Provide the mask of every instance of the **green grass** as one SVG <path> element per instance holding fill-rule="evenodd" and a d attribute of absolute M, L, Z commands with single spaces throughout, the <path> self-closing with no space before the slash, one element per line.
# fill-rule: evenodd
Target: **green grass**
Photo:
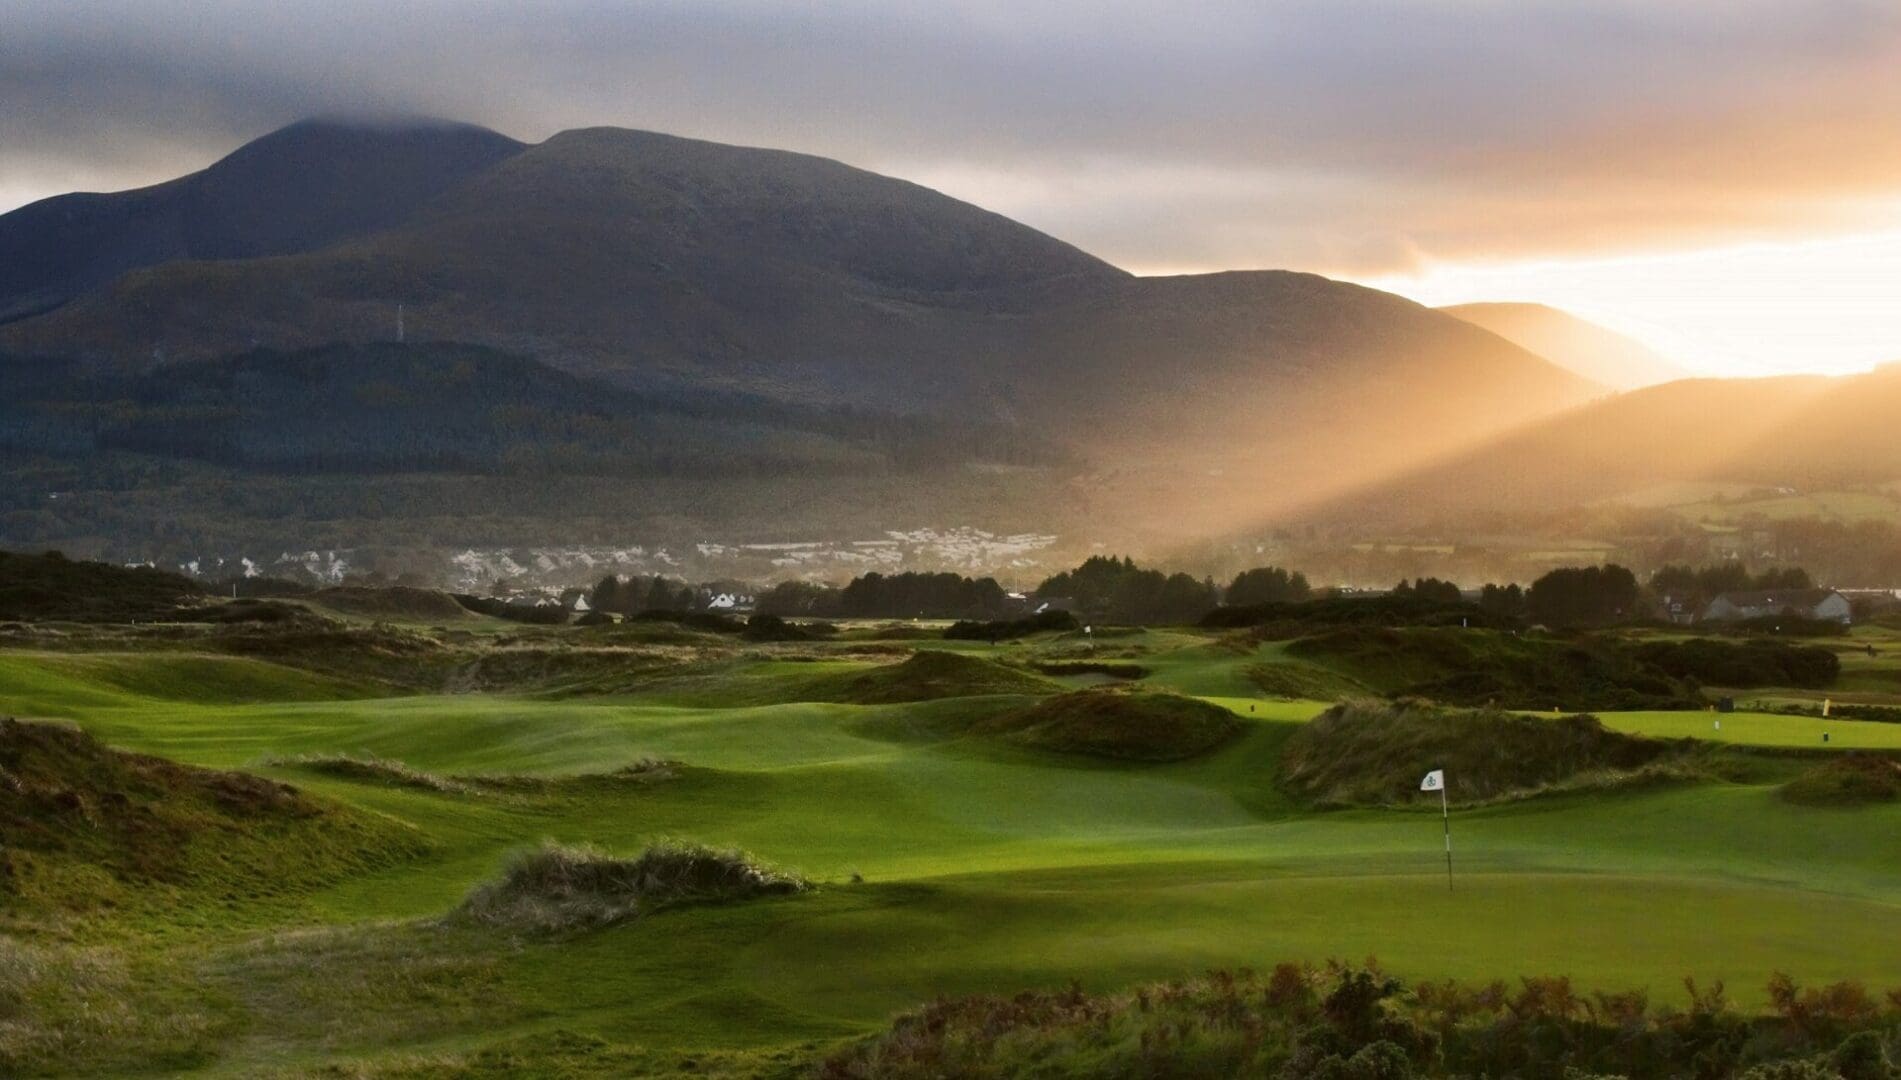
<path fill-rule="evenodd" d="M 1683 711 L 1675 712 L 1611 712 L 1596 714 L 1613 730 L 1664 738 L 1691 738 L 1753 746 L 1794 749 L 1901 749 L 1901 724 L 1749 712 L 1728 713 Z M 1821 739 L 1825 732 L 1829 737 L 1827 744 Z"/>
<path fill-rule="evenodd" d="M 198 765 L 256 770 L 427 838 L 411 856 L 298 886 L 293 906 L 236 877 L 216 896 L 128 914 L 97 1005 L 160 1002 L 175 1024 L 121 1023 L 92 1060 L 56 1043 L 20 1071 L 128 1070 L 146 1047 L 156 1059 L 236 1076 L 365 1060 L 460 1061 L 484 1054 L 568 1054 L 577 1075 L 681 1055 L 769 1072 L 940 994 L 1061 986 L 1072 978 L 1102 990 L 1224 966 L 1374 955 L 1403 977 L 1475 979 L 1564 972 L 1588 988 L 1643 987 L 1674 1001 L 1682 975 L 1727 979 L 1740 1001 L 1758 1004 L 1769 972 L 1901 986 L 1891 929 L 1901 912 L 1901 804 L 1809 808 L 1779 797 L 1780 775 L 1624 791 L 1574 792 L 1453 813 L 1456 888 L 1447 891 L 1437 807 L 1307 811 L 1275 785 L 1284 745 L 1325 703 L 1262 697 L 1245 670 L 1277 653 L 1176 630 L 1100 640 L 1042 639 L 1018 647 L 906 641 L 988 660 L 1113 658 L 1149 669 L 1141 685 L 1197 695 L 1236 714 L 1240 737 L 1190 761 L 1115 763 L 971 734 L 972 726 L 1035 700 L 1017 693 L 863 705 L 803 700 L 897 660 L 815 647 L 816 663 L 779 651 L 682 662 L 677 673 L 620 696 L 438 695 L 361 698 L 363 686 L 260 661 L 173 654 L 0 653 L 0 713 L 69 716 L 108 742 Z M 633 855 L 664 836 L 745 850 L 816 883 L 810 894 L 671 911 L 555 941 L 436 922 L 515 854 L 549 840 Z M 1750 714 L 1671 713 L 1602 713 L 1613 731 L 1800 749 L 1901 748 L 1901 726 Z M 297 767 L 297 755 L 371 756 L 444 778 L 509 773 L 588 778 L 652 758 L 681 762 L 663 782 L 619 783 L 609 777 L 452 792 Z M 35 1024 L 73 1023 L 79 1008 L 41 979 Z"/>

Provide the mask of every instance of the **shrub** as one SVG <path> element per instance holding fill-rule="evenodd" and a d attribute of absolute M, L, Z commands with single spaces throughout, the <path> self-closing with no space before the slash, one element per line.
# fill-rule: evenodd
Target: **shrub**
<path fill-rule="evenodd" d="M 1021 745 L 1059 752 L 1136 761 L 1177 761 L 1206 754 L 1234 740 L 1244 728 L 1240 719 L 1226 709 L 1192 698 L 1165 693 L 1097 689 L 1052 696 L 1026 708 L 991 717 L 976 728 L 982 732 L 1000 734 Z"/>
<path fill-rule="evenodd" d="M 1810 769 L 1782 786 L 1780 793 L 1784 799 L 1798 804 L 1818 806 L 1851 806 L 1893 801 L 1901 796 L 1901 762 L 1880 754 L 1865 752 L 1849 752 Z"/>
<path fill-rule="evenodd" d="M 1447 770 L 1448 796 L 1462 803 L 1526 795 L 1555 787 L 1616 784 L 1692 773 L 1691 743 L 1674 744 L 1611 732 L 1591 715 L 1547 719 L 1502 712 L 1438 708 L 1425 704 L 1349 704 L 1334 706 L 1296 732 L 1285 745 L 1280 764 L 1281 785 L 1299 797 L 1320 805 L 1394 804 L 1416 801 L 1420 778 L 1435 767 Z"/>
<path fill-rule="evenodd" d="M 744 852 L 669 840 L 655 843 L 634 860 L 616 858 L 589 847 L 572 847 L 550 842 L 511 858 L 498 878 L 474 888 L 453 915 L 484 925 L 526 932 L 552 934 L 579 932 L 611 925 L 671 906 L 725 902 L 806 891 L 811 885 L 802 877 L 767 866 Z"/>

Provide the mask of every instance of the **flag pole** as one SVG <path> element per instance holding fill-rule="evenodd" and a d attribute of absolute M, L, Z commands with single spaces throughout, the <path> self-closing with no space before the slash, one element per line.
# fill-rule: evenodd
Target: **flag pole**
<path fill-rule="evenodd" d="M 1449 893 L 1453 889 L 1452 868 L 1452 852 L 1449 827 L 1449 807 L 1444 783 L 1442 782 L 1440 788 L 1442 804 L 1442 819 L 1444 827 L 1446 864 L 1448 888 Z"/>

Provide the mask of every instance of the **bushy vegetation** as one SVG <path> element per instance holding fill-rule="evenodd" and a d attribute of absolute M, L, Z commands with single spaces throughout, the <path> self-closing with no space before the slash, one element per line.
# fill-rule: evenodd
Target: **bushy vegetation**
<path fill-rule="evenodd" d="M 1065 610 L 1049 610 L 1022 618 L 1002 620 L 960 620 L 944 630 L 943 637 L 948 640 L 970 640 L 996 642 L 1025 637 L 1040 633 L 1060 633 L 1081 630 L 1081 625 L 1073 614 Z"/>
<path fill-rule="evenodd" d="M 453 594 L 453 598 L 460 606 L 476 613 L 518 622 L 540 625 L 564 625 L 569 621 L 570 612 L 560 605 L 551 603 L 515 602 L 496 597 L 482 597 L 469 594 Z"/>
<path fill-rule="evenodd" d="M 1237 575 L 1223 592 L 1222 603 L 1232 606 L 1246 606 L 1268 603 L 1305 601 L 1310 598 L 1312 592 L 1310 584 L 1303 573 L 1270 566 L 1246 570 Z"/>
<path fill-rule="evenodd" d="M 972 578 L 953 573 L 902 573 L 888 576 L 873 572 L 853 579 L 837 596 L 837 613 L 845 617 L 866 618 L 983 618 L 997 616 L 1004 608 L 1005 592 L 993 577 Z"/>
<path fill-rule="evenodd" d="M 1407 986 L 1369 961 L 1365 966 L 1281 964 L 1264 978 L 1247 969 L 1098 995 L 1079 988 L 940 1000 L 894 1019 L 890 1029 L 828 1057 L 818 1073 L 826 1080 L 1042 1077 L 1170 1077 L 1199 1080 L 1246 1076 L 1298 1080 L 1402 1080 L 1484 1076 L 1580 1079 L 1667 1076 L 1753 1080 L 1891 1080 L 1901 1048 L 1901 991 L 1880 999 L 1856 982 L 1804 989 L 1782 974 L 1769 981 L 1771 1011 L 1753 1016 L 1731 1009 L 1722 983 L 1705 987 L 1687 979 L 1688 1008 L 1654 1005 L 1646 991 L 1585 993 L 1561 975 L 1469 986 L 1449 981 Z"/>
<path fill-rule="evenodd" d="M 1835 684 L 1841 667 L 1839 655 L 1827 648 L 1794 646 L 1771 641 L 1753 640 L 1739 643 L 1725 640 L 1699 638 L 1679 641 L 1649 641 L 1635 645 L 1634 652 L 1641 661 L 1675 677 L 1691 678 L 1708 685 L 1738 688 L 1777 686 L 1819 689 Z"/>
<path fill-rule="evenodd" d="M 1852 751 L 1817 765 L 1782 786 L 1779 793 L 1787 800 L 1798 804 L 1824 806 L 1853 806 L 1894 801 L 1901 796 L 1901 762 L 1887 755 Z"/>
<path fill-rule="evenodd" d="M 1772 567 L 1752 575 L 1745 564 L 1732 561 L 1698 568 L 1685 564 L 1667 564 L 1658 568 L 1651 576 L 1648 583 L 1652 593 L 1676 595 L 1694 603 L 1706 603 L 1722 593 L 1753 590 L 1804 590 L 1814 588 L 1814 581 L 1806 570 L 1799 567 Z"/>
<path fill-rule="evenodd" d="M 1396 697 L 1421 697 L 1452 704 L 1539 709 L 1559 707 L 1588 709 L 1683 708 L 1701 704 L 1691 689 L 1670 675 L 1643 662 L 1613 641 L 1594 638 L 1569 639 L 1478 629 L 1356 626 L 1327 631 L 1297 640 L 1287 647 L 1287 655 L 1330 669 L 1374 691 Z"/>
<path fill-rule="evenodd" d="M 541 934 L 579 933 L 681 905 L 718 903 L 803 892 L 812 887 L 803 877 L 768 866 L 742 851 L 717 849 L 670 839 L 652 844 L 634 859 L 617 858 L 589 847 L 572 847 L 549 842 L 511 858 L 497 878 L 474 888 L 452 917 L 500 929 Z"/>
<path fill-rule="evenodd" d="M 589 606 L 596 611 L 632 615 L 653 611 L 685 612 L 692 607 L 696 597 L 695 591 L 686 583 L 660 576 L 625 578 L 610 574 L 597 583 L 588 594 Z"/>
<path fill-rule="evenodd" d="M 1071 599 L 1088 620 L 1135 625 L 1159 625 L 1195 623 L 1216 606 L 1219 592 L 1212 581 L 1197 579 L 1185 573 L 1166 574 L 1158 570 L 1141 568 L 1127 557 L 1093 556 L 1073 570 L 1061 572 L 1045 580 L 1034 593 L 1041 600 Z"/>
<path fill-rule="evenodd" d="M 1441 626 L 1510 629 L 1519 625 L 1518 619 L 1459 602 L 1410 593 L 1369 596 L 1334 596 L 1303 602 L 1284 602 L 1235 607 L 1226 605 L 1212 610 L 1199 623 L 1204 627 L 1218 629 L 1251 628 L 1263 639 L 1297 638 L 1324 628 L 1348 626 Z"/>
<path fill-rule="evenodd" d="M 1533 621 L 1554 626 L 1596 626 L 1631 620 L 1639 615 L 1640 591 L 1635 575 L 1626 568 L 1613 563 L 1601 566 L 1565 567 L 1550 571 L 1532 583 L 1525 596 L 1526 615 Z"/>
<path fill-rule="evenodd" d="M 1157 762 L 1183 760 L 1207 754 L 1237 738 L 1243 729 L 1242 722 L 1230 711 L 1192 698 L 1166 693 L 1097 689 L 1051 696 L 1031 706 L 982 720 L 974 731 L 1003 736 L 1017 744 L 1056 752 L 1124 760 Z"/>
<path fill-rule="evenodd" d="M 203 587 L 180 575 L 145 567 L 123 567 L 97 562 L 68 559 L 58 552 L 27 554 L 0 551 L 0 620 L 63 620 L 93 622 L 124 622 L 172 617 L 180 604 L 202 597 Z"/>
<path fill-rule="evenodd" d="M 1457 803 L 1475 803 L 1534 794 L 1552 788 L 1591 785 L 1612 786 L 1649 778 L 1689 775 L 1696 762 L 1691 747 L 1611 732 L 1593 716 L 1531 717 L 1513 713 L 1441 708 L 1422 703 L 1366 704 L 1336 704 L 1296 732 L 1287 742 L 1278 765 L 1281 786 L 1308 803 L 1330 806 L 1404 804 L 1420 799 L 1419 782 L 1429 770 L 1445 769 L 1447 797 Z"/>

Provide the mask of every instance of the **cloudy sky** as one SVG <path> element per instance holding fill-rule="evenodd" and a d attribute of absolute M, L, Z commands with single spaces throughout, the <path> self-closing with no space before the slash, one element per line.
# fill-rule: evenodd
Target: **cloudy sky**
<path fill-rule="evenodd" d="M 423 113 L 482 123 L 529 141 L 572 126 L 611 124 L 815 152 L 924 183 L 1018 218 L 1143 274 L 1283 266 L 1375 283 L 1435 304 L 1475 299 L 1543 299 L 1638 334 L 1689 364 L 1711 371 L 1847 370 L 1901 357 L 1901 3 L 1890 0 L 1250 0 L 1228 4 L 952 0 L 930 4 L 586 0 L 530 3 L 328 0 L 320 4 L 0 0 L 0 210 L 58 192 L 136 187 L 199 167 L 247 139 L 309 114 L 348 112 Z"/>

